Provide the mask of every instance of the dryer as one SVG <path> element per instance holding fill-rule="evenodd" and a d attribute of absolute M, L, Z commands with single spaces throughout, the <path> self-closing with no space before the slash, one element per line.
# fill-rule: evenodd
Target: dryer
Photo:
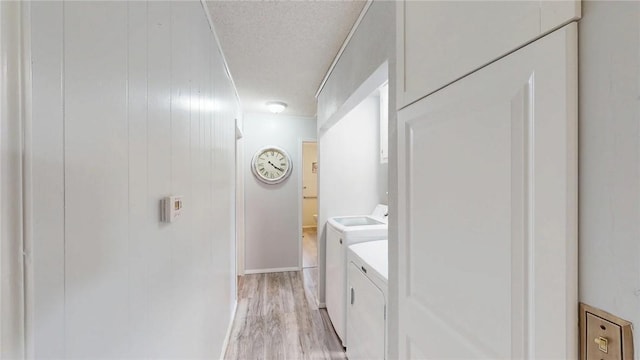
<path fill-rule="evenodd" d="M 385 359 L 387 350 L 387 313 L 388 291 L 388 240 L 380 240 L 350 245 L 348 256 L 348 281 L 347 330 L 347 335 L 349 339 L 349 344 L 347 348 L 347 357 L 352 360 L 364 360 Z"/>
<path fill-rule="evenodd" d="M 378 205 L 371 215 L 333 217 L 328 219 L 326 237 L 326 271 L 325 275 L 326 295 L 326 308 L 335 330 L 342 342 L 343 346 L 347 347 L 346 326 L 347 282 L 347 252 L 349 245 L 376 240 L 387 239 L 387 217 L 388 209 L 386 205 Z"/>

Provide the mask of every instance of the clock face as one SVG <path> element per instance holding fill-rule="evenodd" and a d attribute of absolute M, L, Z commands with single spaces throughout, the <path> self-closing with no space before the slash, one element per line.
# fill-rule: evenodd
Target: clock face
<path fill-rule="evenodd" d="M 252 163 L 252 170 L 255 176 L 260 180 L 268 184 L 275 184 L 283 181 L 290 175 L 292 166 L 290 157 L 284 150 L 274 146 L 261 149 L 254 155 Z"/>

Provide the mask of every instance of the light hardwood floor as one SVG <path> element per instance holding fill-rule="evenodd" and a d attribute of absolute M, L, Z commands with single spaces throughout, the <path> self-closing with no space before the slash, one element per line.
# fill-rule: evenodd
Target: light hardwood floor
<path fill-rule="evenodd" d="M 303 268 L 303 276 L 304 280 L 305 290 L 310 299 L 317 299 L 318 293 L 318 267 L 314 267 L 310 268 Z M 316 303 L 314 300 L 314 304 Z"/>
<path fill-rule="evenodd" d="M 225 358 L 229 360 L 265 359 L 346 359 L 345 353 L 328 317 L 326 309 L 318 309 L 313 292 L 318 268 L 303 271 L 245 275 L 240 280 L 238 308 Z M 309 286 L 305 287 L 305 281 Z"/>
<path fill-rule="evenodd" d="M 317 257 L 318 253 L 317 244 L 317 232 L 315 228 L 308 228 L 303 230 L 303 237 L 302 241 L 303 253 L 303 268 L 317 267 Z"/>

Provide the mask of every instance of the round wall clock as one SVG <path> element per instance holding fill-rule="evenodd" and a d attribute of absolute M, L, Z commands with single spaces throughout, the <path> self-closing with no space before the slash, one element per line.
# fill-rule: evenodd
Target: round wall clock
<path fill-rule="evenodd" d="M 267 184 L 276 184 L 282 182 L 291 174 L 292 166 L 292 162 L 290 157 L 286 151 L 276 146 L 268 146 L 259 150 L 254 154 L 251 165 L 253 174 L 261 181 Z"/>

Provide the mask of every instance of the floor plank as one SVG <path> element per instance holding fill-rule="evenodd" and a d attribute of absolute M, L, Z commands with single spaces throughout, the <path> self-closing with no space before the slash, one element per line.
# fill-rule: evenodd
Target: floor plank
<path fill-rule="evenodd" d="M 315 228 L 308 228 L 303 230 L 303 237 L 302 241 L 303 251 L 303 268 L 317 267 L 318 261 L 317 236 L 317 232 Z"/>
<path fill-rule="evenodd" d="M 315 298 L 317 283 L 317 268 L 304 269 L 304 271 L 245 275 L 240 282 L 238 308 L 225 358 L 229 360 L 262 359 L 346 359 L 345 353 L 328 317 L 325 309 L 318 309 Z"/>
<path fill-rule="evenodd" d="M 318 298 L 318 267 L 308 268 L 303 269 L 303 279 L 305 291 L 307 296 L 307 300 L 310 302 L 310 306 L 317 307 L 317 303 L 316 299 Z"/>

